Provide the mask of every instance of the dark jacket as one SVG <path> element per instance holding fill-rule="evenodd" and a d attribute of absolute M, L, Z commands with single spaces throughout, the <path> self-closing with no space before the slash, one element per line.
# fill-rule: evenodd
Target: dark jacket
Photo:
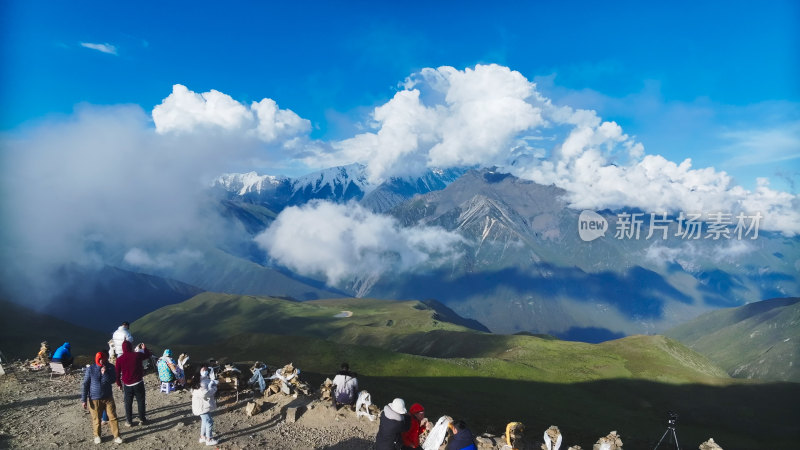
<path fill-rule="evenodd" d="M 391 450 L 400 449 L 402 445 L 402 441 L 401 434 L 409 429 L 410 425 L 410 418 L 406 415 L 399 415 L 390 409 L 387 404 L 380 416 L 379 430 L 376 436 L 376 450 Z M 389 416 L 387 418 L 387 409 Z"/>
<path fill-rule="evenodd" d="M 123 341 L 123 354 L 116 359 L 116 368 L 118 375 L 116 382 L 119 387 L 123 384 L 132 385 L 142 381 L 144 372 L 142 363 L 150 358 L 151 354 L 148 348 L 143 352 L 135 352 L 132 345 L 129 341 Z"/>
<path fill-rule="evenodd" d="M 477 446 L 475 445 L 474 438 L 473 434 L 467 429 L 463 429 L 453 436 L 453 438 L 447 446 L 445 450 L 477 450 Z"/>
<path fill-rule="evenodd" d="M 81 401 L 86 402 L 88 398 L 95 400 L 110 398 L 113 396 L 112 387 L 116 377 L 114 366 L 107 363 L 105 373 L 101 373 L 101 366 L 94 364 L 87 367 L 83 382 L 81 394 Z"/>

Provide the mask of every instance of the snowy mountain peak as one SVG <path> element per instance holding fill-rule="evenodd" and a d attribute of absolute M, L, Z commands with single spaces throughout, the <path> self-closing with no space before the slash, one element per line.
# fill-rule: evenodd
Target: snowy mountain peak
<path fill-rule="evenodd" d="M 338 188 L 345 192 L 351 189 L 356 188 L 362 192 L 369 192 L 375 187 L 367 181 L 366 170 L 366 166 L 356 163 L 348 165 L 334 167 L 311 173 L 295 179 L 291 182 L 293 192 L 304 191 L 309 191 L 313 193 L 319 192 L 328 187 L 331 192 L 336 192 Z"/>
<path fill-rule="evenodd" d="M 229 173 L 221 175 L 215 179 L 212 185 L 221 187 L 230 192 L 235 192 L 239 195 L 244 195 L 248 193 L 260 193 L 268 187 L 274 187 L 285 181 L 285 177 L 266 175 L 258 175 L 256 172 L 252 171 L 247 173 Z"/>

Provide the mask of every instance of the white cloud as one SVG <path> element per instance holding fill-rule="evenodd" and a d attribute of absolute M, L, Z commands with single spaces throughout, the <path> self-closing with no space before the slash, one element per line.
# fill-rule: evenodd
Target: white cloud
<path fill-rule="evenodd" d="M 402 176 L 420 172 L 427 167 L 490 165 L 499 159 L 504 159 L 509 151 L 518 145 L 520 133 L 543 124 L 540 102 L 533 85 L 520 74 L 505 67 L 494 65 L 479 65 L 472 69 L 459 71 L 451 67 L 424 70 L 406 80 L 404 89 L 398 92 L 389 102 L 376 108 L 372 114 L 372 126 L 375 130 L 332 144 L 336 152 L 315 154 L 307 158 L 307 164 L 319 163 L 333 165 L 360 162 L 368 166 L 370 181 L 378 183 L 392 176 Z M 426 105 L 422 97 L 430 98 L 432 104 Z"/>
<path fill-rule="evenodd" d="M 739 130 L 726 132 L 721 135 L 730 143 L 723 150 L 733 155 L 727 163 L 733 166 L 749 166 L 773 163 L 782 163 L 800 159 L 800 121 L 795 121 L 779 128 Z"/>
<path fill-rule="evenodd" d="M 751 191 L 737 185 L 727 173 L 713 168 L 693 168 L 691 159 L 676 163 L 660 155 L 646 154 L 644 146 L 625 133 L 617 123 L 603 120 L 596 111 L 556 105 L 537 91 L 536 86 L 519 73 L 498 65 L 480 65 L 462 71 L 451 67 L 427 68 L 409 77 L 391 100 L 375 108 L 372 114 L 372 130 L 310 151 L 304 162 L 309 165 L 335 165 L 359 162 L 367 165 L 370 181 L 378 183 L 389 177 L 410 175 L 432 167 L 465 166 L 499 166 L 518 176 L 543 184 L 553 184 L 566 190 L 569 203 L 577 209 L 636 207 L 649 211 L 763 213 L 762 229 L 782 232 L 788 235 L 800 233 L 800 197 L 762 185 Z M 775 160 L 794 160 L 797 156 L 797 132 L 793 129 L 766 133 L 732 133 L 728 136 L 753 155 L 761 148 Z"/>
<path fill-rule="evenodd" d="M 48 275 L 64 265 L 77 264 L 94 267 L 104 264 L 116 264 L 132 248 L 149 249 L 153 256 L 135 252 L 128 255 L 128 263 L 154 266 L 166 264 L 170 256 L 207 240 L 219 241 L 230 236 L 233 230 L 224 228 L 217 214 L 208 210 L 208 181 L 251 156 L 254 149 L 238 146 L 232 151 L 224 141 L 187 136 L 179 139 L 155 134 L 146 114 L 137 106 L 81 107 L 69 118 L 48 120 L 14 135 L 6 135 L 0 143 L 0 192 L 10 193 L 2 198 L 3 215 L 0 230 L 0 286 L 26 292 L 39 290 L 43 299 L 60 286 L 48 285 Z"/>
<path fill-rule="evenodd" d="M 259 102 L 253 102 L 249 107 L 218 91 L 214 90 L 204 93 L 196 93 L 181 85 L 176 83 L 171 94 L 152 110 L 152 116 L 157 132 L 163 134 L 171 133 L 182 134 L 205 131 L 220 131 L 237 135 L 241 138 L 255 137 L 266 143 L 273 143 L 306 134 L 310 131 L 310 122 L 300 117 L 290 110 L 278 108 L 276 102 L 270 99 L 263 99 Z"/>
<path fill-rule="evenodd" d="M 108 43 L 99 44 L 95 43 L 90 43 L 82 42 L 79 44 L 83 47 L 102 52 L 108 54 L 117 55 L 117 49 L 115 46 Z"/>
<path fill-rule="evenodd" d="M 374 214 L 356 204 L 339 205 L 327 202 L 315 202 L 299 207 L 291 207 L 284 210 L 270 227 L 254 239 L 258 245 L 267 250 L 275 261 L 299 273 L 312 276 L 323 275 L 331 286 L 355 277 L 363 278 L 390 272 L 409 272 L 427 265 L 440 265 L 456 256 L 454 246 L 463 240 L 458 234 L 434 227 L 402 227 L 393 217 Z"/>
<path fill-rule="evenodd" d="M 139 268 L 154 268 L 158 269 L 167 268 L 175 266 L 177 262 L 188 260 L 199 260 L 203 256 L 202 252 L 194 250 L 183 250 L 176 252 L 166 253 L 162 252 L 152 255 L 146 251 L 137 247 L 133 247 L 123 256 L 123 261 L 129 265 Z"/>

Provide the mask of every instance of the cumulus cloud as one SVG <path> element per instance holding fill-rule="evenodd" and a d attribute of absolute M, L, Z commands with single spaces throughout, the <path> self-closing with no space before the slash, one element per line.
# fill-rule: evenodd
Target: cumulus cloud
<path fill-rule="evenodd" d="M 403 227 L 392 217 L 372 213 L 355 203 L 344 205 L 327 202 L 314 202 L 303 206 L 286 208 L 269 228 L 254 239 L 277 262 L 299 273 L 310 276 L 323 276 L 331 286 L 355 277 L 366 278 L 390 272 L 409 272 L 423 267 L 438 266 L 457 256 L 455 248 L 463 239 L 460 235 L 435 227 Z"/>
<path fill-rule="evenodd" d="M 99 44 L 95 43 L 90 43 L 82 42 L 79 44 L 83 47 L 102 52 L 108 54 L 117 55 L 117 50 L 116 46 L 106 43 Z"/>
<path fill-rule="evenodd" d="M 179 134 L 206 131 L 219 131 L 238 134 L 242 137 L 255 137 L 264 142 L 272 143 L 306 134 L 310 131 L 310 122 L 287 109 L 280 109 L 273 99 L 263 99 L 248 106 L 237 101 L 228 95 L 215 90 L 203 93 L 197 93 L 180 84 L 175 84 L 171 94 L 152 110 L 152 116 L 157 132 L 162 134 L 173 133 Z"/>
<path fill-rule="evenodd" d="M 497 166 L 519 177 L 565 189 L 571 206 L 577 209 L 594 209 L 634 207 L 648 211 L 727 212 L 765 215 L 761 229 L 783 232 L 788 235 L 800 234 L 800 197 L 772 189 L 764 182 L 752 191 L 741 188 L 727 173 L 712 168 L 693 168 L 691 158 L 677 163 L 655 154 L 647 154 L 643 145 L 612 121 L 604 121 L 595 111 L 554 104 L 520 73 L 499 65 L 478 65 L 461 71 L 451 67 L 426 68 L 406 79 L 392 99 L 374 109 L 371 115 L 370 130 L 347 139 L 312 149 L 304 160 L 308 165 L 336 165 L 358 162 L 366 164 L 370 182 L 378 183 L 390 177 L 418 174 L 426 168 L 460 166 Z M 728 136 L 754 155 L 756 149 L 763 149 L 776 160 L 796 159 L 796 131 L 734 134 Z"/>

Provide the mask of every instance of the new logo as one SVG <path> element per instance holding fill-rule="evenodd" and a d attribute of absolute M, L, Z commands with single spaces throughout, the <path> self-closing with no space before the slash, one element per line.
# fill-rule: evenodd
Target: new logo
<path fill-rule="evenodd" d="M 604 218 L 594 211 L 589 210 L 585 210 L 580 213 L 578 223 L 578 230 L 580 238 L 584 241 L 588 242 L 604 236 L 606 231 L 608 230 L 608 224 L 605 218 Z"/>

